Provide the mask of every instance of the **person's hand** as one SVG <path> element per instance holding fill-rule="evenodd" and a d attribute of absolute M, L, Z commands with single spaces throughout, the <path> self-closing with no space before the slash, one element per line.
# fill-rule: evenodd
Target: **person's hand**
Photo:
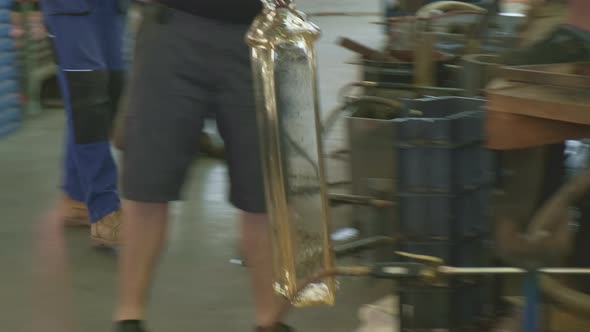
<path fill-rule="evenodd" d="M 517 224 L 510 220 L 501 220 L 497 222 L 496 229 L 496 250 L 499 257 L 504 261 L 511 265 L 528 269 L 533 269 L 543 267 L 562 265 L 572 250 L 574 234 L 571 230 L 567 221 L 567 216 L 563 216 L 564 220 L 560 222 L 558 228 L 550 232 L 532 237 L 521 233 L 518 229 Z"/>

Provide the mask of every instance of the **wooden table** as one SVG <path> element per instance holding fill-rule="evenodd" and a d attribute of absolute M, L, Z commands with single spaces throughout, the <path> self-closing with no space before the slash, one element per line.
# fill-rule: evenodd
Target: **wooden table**
<path fill-rule="evenodd" d="M 486 124 L 487 147 L 494 150 L 503 150 L 501 162 L 503 168 L 511 174 L 502 186 L 502 194 L 496 197 L 495 206 L 496 224 L 507 219 L 522 225 L 529 222 L 530 218 L 544 199 L 546 193 L 555 189 L 548 181 L 557 176 L 561 176 L 561 170 L 558 164 L 561 160 L 548 145 L 561 143 L 567 140 L 590 138 L 590 88 L 585 87 L 559 86 L 559 79 L 537 80 L 537 84 L 509 81 L 505 79 L 498 79 L 489 85 L 486 91 L 488 96 Z M 590 322 L 587 318 L 556 308 L 551 308 L 547 313 L 548 322 L 547 331 L 556 332 L 566 331 L 571 332 L 589 331 Z M 578 260 L 586 260 L 587 253 L 582 252 L 574 254 Z"/>
<path fill-rule="evenodd" d="M 487 144 L 488 148 L 496 150 L 508 150 L 519 149 L 557 143 L 567 140 L 590 138 L 590 89 L 578 88 L 570 88 L 548 85 L 521 83 L 500 79 L 491 83 L 487 90 L 488 103 L 486 124 Z"/>

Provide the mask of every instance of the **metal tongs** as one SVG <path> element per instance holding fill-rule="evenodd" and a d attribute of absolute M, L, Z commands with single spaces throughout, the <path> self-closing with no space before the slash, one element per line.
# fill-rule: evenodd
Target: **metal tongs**
<path fill-rule="evenodd" d="M 373 267 L 372 276 L 378 278 L 392 279 L 405 278 L 417 278 L 426 283 L 432 285 L 439 285 L 443 284 L 444 280 L 453 277 L 461 276 L 484 275 L 526 275 L 530 273 L 536 273 L 550 275 L 590 275 L 590 268 L 539 268 L 533 271 L 521 268 L 511 267 L 455 267 L 445 265 L 443 260 L 437 257 L 398 251 L 397 255 L 413 260 L 413 262 L 402 262 L 380 263 Z"/>

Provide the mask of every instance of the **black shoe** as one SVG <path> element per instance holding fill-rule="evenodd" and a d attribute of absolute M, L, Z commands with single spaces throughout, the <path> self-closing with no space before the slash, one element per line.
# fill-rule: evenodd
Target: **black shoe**
<path fill-rule="evenodd" d="M 282 323 L 280 323 L 275 326 L 276 327 L 270 328 L 266 328 L 258 327 L 256 330 L 256 332 L 294 332 L 294 329 L 289 326 Z"/>
<path fill-rule="evenodd" d="M 590 32 L 582 30 L 572 25 L 562 25 L 557 28 L 547 37 L 527 47 L 505 53 L 500 58 L 500 63 L 508 66 L 533 65 L 590 61 Z"/>
<path fill-rule="evenodd" d="M 147 332 L 143 327 L 143 322 L 138 320 L 123 320 L 125 321 L 120 321 L 115 323 L 115 331 L 118 332 Z"/>

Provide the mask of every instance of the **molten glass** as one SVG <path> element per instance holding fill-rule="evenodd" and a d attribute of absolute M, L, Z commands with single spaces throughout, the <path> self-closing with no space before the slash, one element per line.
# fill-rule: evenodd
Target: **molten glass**
<path fill-rule="evenodd" d="M 301 292 L 297 292 L 298 284 L 322 271 L 332 268 L 333 263 L 329 233 L 329 215 L 321 147 L 316 70 L 314 43 L 320 36 L 319 29 L 297 10 L 290 1 L 283 0 L 263 1 L 265 9 L 253 23 L 247 36 L 247 42 L 250 47 L 257 102 L 264 176 L 265 180 L 268 213 L 271 221 L 274 262 L 276 277 L 275 289 L 298 306 L 334 303 L 334 282 L 331 278 L 311 284 Z"/>

